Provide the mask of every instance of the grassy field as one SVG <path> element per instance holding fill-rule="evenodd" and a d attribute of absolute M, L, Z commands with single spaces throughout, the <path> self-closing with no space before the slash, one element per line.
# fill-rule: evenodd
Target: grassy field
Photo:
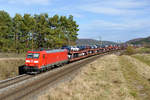
<path fill-rule="evenodd" d="M 13 77 L 18 75 L 18 66 L 23 65 L 24 65 L 25 61 L 23 58 L 0 58 L 0 80 L 3 80 L 8 78 Z"/>
<path fill-rule="evenodd" d="M 137 55 L 133 55 L 131 56 L 139 60 L 140 61 L 141 61 L 146 64 L 150 66 L 150 54 L 135 54 Z"/>
<path fill-rule="evenodd" d="M 136 51 L 138 53 L 150 53 L 150 48 L 142 47 L 141 48 L 137 48 Z"/>
<path fill-rule="evenodd" d="M 18 66 L 23 65 L 24 65 L 25 61 L 25 54 L 21 54 L 9 53 L 0 53 L 0 80 L 3 80 L 8 78 L 13 77 L 18 75 Z"/>
<path fill-rule="evenodd" d="M 0 58 L 24 58 L 26 54 L 25 53 L 23 54 L 11 53 L 0 53 Z"/>
<path fill-rule="evenodd" d="M 84 67 L 81 72 L 75 78 L 75 79 L 70 82 L 62 83 L 55 88 L 50 89 L 49 92 L 43 95 L 39 96 L 39 100 L 150 100 L 150 66 L 148 62 L 150 62 L 150 55 L 146 54 L 138 54 L 130 56 L 125 55 L 121 56 L 114 55 L 110 55 L 100 58 L 99 59 Z M 146 57 L 143 61 L 142 57 Z"/>

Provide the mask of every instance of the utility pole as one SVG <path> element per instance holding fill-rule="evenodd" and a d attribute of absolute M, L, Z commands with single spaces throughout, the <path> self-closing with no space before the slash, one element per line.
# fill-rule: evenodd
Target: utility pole
<path fill-rule="evenodd" d="M 98 37 L 100 45 L 102 45 L 102 37 L 100 35 L 99 38 Z"/>
<path fill-rule="evenodd" d="M 34 46 L 34 42 L 33 31 L 32 33 L 32 52 L 34 48 L 34 47 L 33 44 Z"/>
<path fill-rule="evenodd" d="M 68 44 L 70 47 L 70 40 L 68 32 L 67 35 Z"/>

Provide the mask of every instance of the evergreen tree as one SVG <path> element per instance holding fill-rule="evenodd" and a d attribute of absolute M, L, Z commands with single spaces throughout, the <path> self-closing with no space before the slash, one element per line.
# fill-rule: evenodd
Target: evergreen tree
<path fill-rule="evenodd" d="M 21 15 L 20 14 L 16 14 L 14 18 L 13 19 L 13 26 L 14 40 L 14 46 L 17 52 L 20 53 L 20 50 L 23 44 L 22 43 L 22 39 L 23 35 L 22 31 L 23 19 Z"/>
<path fill-rule="evenodd" d="M 12 20 L 8 13 L 4 11 L 0 11 L 0 49 L 5 48 L 3 47 L 8 48 L 10 48 L 10 44 L 9 46 L 10 42 L 9 39 L 11 39 L 11 34 L 12 36 L 11 32 L 12 34 Z"/>
<path fill-rule="evenodd" d="M 4 11 L 0 11 L 0 49 L 5 49 L 3 50 L 8 51 L 8 49 L 13 49 L 18 53 L 27 51 L 28 50 L 42 48 L 49 48 L 53 49 L 55 48 L 59 48 L 64 45 L 74 45 L 77 38 L 77 32 L 79 31 L 78 27 L 79 27 L 73 19 L 73 17 L 71 14 L 68 18 L 65 16 L 61 16 L 55 15 L 51 17 L 49 17 L 47 13 L 42 14 L 38 15 L 31 16 L 30 14 L 24 14 L 22 17 L 20 14 L 16 14 L 13 18 L 10 17 L 8 13 Z"/>
<path fill-rule="evenodd" d="M 48 14 L 41 14 L 39 15 L 35 15 L 35 17 L 34 17 L 36 21 L 35 31 L 36 33 L 36 38 L 37 36 L 36 40 L 37 48 L 42 48 L 46 47 L 45 38 L 46 40 L 46 33 L 48 33 L 50 29 L 49 30 L 48 21 Z"/>
<path fill-rule="evenodd" d="M 23 28 L 22 26 L 23 31 L 22 31 L 24 35 L 25 46 L 26 48 L 30 48 L 31 50 L 31 47 L 33 51 L 34 48 L 34 42 L 35 38 L 34 40 L 36 33 L 35 35 L 35 30 L 36 22 L 34 18 L 35 17 L 33 17 L 29 14 L 24 14 L 23 19 Z"/>

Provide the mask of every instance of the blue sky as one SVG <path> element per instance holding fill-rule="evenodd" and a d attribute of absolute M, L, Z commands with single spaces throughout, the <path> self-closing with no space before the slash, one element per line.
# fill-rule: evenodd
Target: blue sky
<path fill-rule="evenodd" d="M 102 40 L 117 41 L 121 41 L 123 42 L 134 38 L 145 37 L 150 36 L 150 0 L 62 0 L 11 0 L 0 0 L 0 10 L 4 10 L 8 12 L 11 16 L 13 16 L 17 13 L 23 14 L 26 13 L 32 14 L 48 13 L 50 17 L 51 16 L 55 14 L 67 16 L 71 14 L 77 22 L 79 25 L 80 30 L 79 33 L 79 38 L 86 38 L 99 39 L 100 36 Z"/>

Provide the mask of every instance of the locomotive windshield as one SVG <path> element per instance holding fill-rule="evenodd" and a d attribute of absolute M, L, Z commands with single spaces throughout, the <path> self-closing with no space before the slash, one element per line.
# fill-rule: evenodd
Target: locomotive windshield
<path fill-rule="evenodd" d="M 39 57 L 39 53 L 29 53 L 27 56 L 27 58 L 33 58 L 38 59 Z"/>

